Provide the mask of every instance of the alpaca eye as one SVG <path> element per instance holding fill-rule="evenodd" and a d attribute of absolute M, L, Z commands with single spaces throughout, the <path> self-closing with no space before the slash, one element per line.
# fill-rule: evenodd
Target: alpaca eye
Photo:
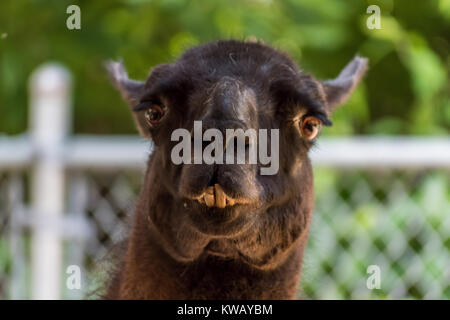
<path fill-rule="evenodd" d="M 307 116 L 301 121 L 300 126 L 300 132 L 303 138 L 304 138 L 309 141 L 313 140 L 317 137 L 321 130 L 322 122 L 318 119 L 314 117 L 310 116 Z"/>
<path fill-rule="evenodd" d="M 161 106 L 157 104 L 152 104 L 149 109 L 145 111 L 145 118 L 150 125 L 154 125 L 158 123 L 162 118 L 164 116 L 164 112 Z"/>

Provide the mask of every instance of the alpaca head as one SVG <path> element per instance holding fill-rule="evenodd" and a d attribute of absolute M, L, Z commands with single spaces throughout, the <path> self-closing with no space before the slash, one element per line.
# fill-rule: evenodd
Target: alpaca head
<path fill-rule="evenodd" d="M 307 154 L 320 132 L 321 126 L 331 125 L 329 118 L 334 108 L 345 101 L 365 72 L 367 62 L 365 58 L 356 57 L 347 65 L 336 79 L 322 82 L 302 72 L 292 60 L 285 55 L 263 44 L 232 41 L 220 41 L 189 49 L 174 63 L 160 65 L 154 68 L 145 82 L 131 81 L 121 63 L 109 63 L 109 70 L 115 85 L 132 109 L 135 121 L 141 134 L 153 141 L 155 147 L 153 157 L 156 178 L 154 189 L 163 188 L 171 202 L 179 208 L 176 213 L 180 222 L 188 217 L 190 225 L 202 234 L 215 238 L 234 238 L 251 227 L 270 228 L 268 224 L 258 223 L 258 219 L 269 209 L 291 202 L 300 202 L 303 191 L 312 189 L 311 181 L 304 178 L 306 172 L 311 170 Z"/>

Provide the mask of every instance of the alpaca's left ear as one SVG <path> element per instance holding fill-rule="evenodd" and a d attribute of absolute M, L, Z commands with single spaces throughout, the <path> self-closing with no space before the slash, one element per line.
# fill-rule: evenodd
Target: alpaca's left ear
<path fill-rule="evenodd" d="M 328 110 L 331 112 L 338 106 L 345 103 L 364 75 L 368 67 L 368 59 L 360 56 L 355 56 L 340 73 L 338 77 L 334 79 L 326 81 L 322 81 L 321 83 L 323 87 L 326 98 Z"/>

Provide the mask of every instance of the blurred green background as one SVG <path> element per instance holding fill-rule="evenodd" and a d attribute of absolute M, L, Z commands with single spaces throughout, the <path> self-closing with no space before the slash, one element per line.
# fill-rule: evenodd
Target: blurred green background
<path fill-rule="evenodd" d="M 0 6 L 0 133 L 17 134 L 27 129 L 27 80 L 30 73 L 40 64 L 49 60 L 62 62 L 73 72 L 75 81 L 74 110 L 74 131 L 79 133 L 123 134 L 135 132 L 131 118 L 116 92 L 109 85 L 102 63 L 105 59 L 122 57 L 132 77 L 144 79 L 152 67 L 160 63 L 173 61 L 183 50 L 197 44 L 224 38 L 244 39 L 253 36 L 287 52 L 307 71 L 323 79 L 334 77 L 356 52 L 370 58 L 370 71 L 366 79 L 345 107 L 340 109 L 334 116 L 335 126 L 326 130 L 324 134 L 337 135 L 366 134 L 406 134 L 437 135 L 448 134 L 450 126 L 450 87 L 449 83 L 450 57 L 450 0 L 409 1 L 405 0 L 362 1 L 358 0 L 335 1 L 287 0 L 282 1 L 256 0 L 231 1 L 227 0 L 205 1 L 170 0 L 162 1 L 127 0 L 95 1 L 33 0 L 1 0 Z M 81 30 L 67 30 L 66 25 L 66 7 L 75 3 L 81 7 Z M 366 26 L 366 9 L 372 3 L 381 8 L 381 30 L 369 30 Z"/>

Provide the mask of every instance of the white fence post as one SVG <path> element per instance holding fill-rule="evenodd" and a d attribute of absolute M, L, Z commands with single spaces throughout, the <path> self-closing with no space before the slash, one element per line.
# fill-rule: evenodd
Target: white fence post
<path fill-rule="evenodd" d="M 71 79 L 69 72 L 61 66 L 54 64 L 45 64 L 37 69 L 30 78 L 30 121 L 31 137 L 35 154 L 35 164 L 33 170 L 31 186 L 31 214 L 30 218 L 33 223 L 32 246 L 32 299 L 59 299 L 61 290 L 62 265 L 63 259 L 61 230 L 65 199 L 65 192 L 64 165 L 62 155 L 64 141 L 70 129 Z"/>

